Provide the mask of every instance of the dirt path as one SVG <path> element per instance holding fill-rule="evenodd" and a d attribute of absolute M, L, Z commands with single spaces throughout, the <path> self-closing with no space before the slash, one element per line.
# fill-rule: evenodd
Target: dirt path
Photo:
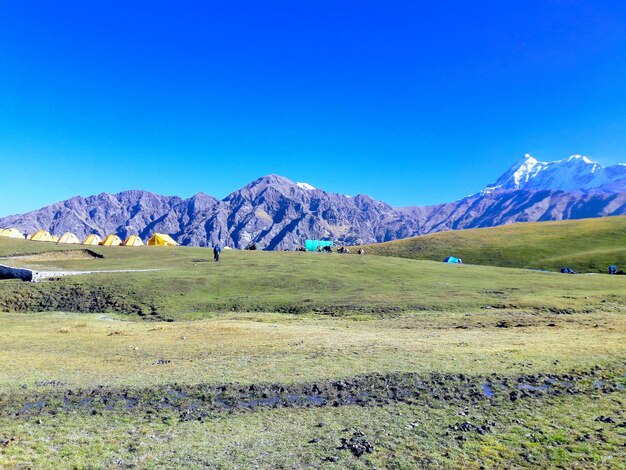
<path fill-rule="evenodd" d="M 83 275 L 87 274 L 110 273 L 128 273 L 161 271 L 163 269 L 136 269 L 134 270 L 101 270 L 79 271 L 32 271 L 33 275 L 32 282 L 38 282 L 47 279 L 68 276 Z"/>
<path fill-rule="evenodd" d="M 37 282 L 48 279 L 69 276 L 103 273 L 117 273 L 140 272 L 145 272 L 160 271 L 163 269 L 145 269 L 123 270 L 97 270 L 75 271 L 61 271 L 57 270 L 53 271 L 40 271 L 28 268 L 21 268 L 4 265 L 0 265 L 0 279 L 20 279 L 24 281 Z"/>

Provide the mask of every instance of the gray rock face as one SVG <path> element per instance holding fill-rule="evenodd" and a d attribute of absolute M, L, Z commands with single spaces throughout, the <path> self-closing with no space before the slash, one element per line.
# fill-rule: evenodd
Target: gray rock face
<path fill-rule="evenodd" d="M 144 191 L 127 191 L 113 195 L 105 193 L 85 198 L 75 197 L 35 211 L 0 219 L 0 226 L 17 228 L 30 233 L 43 228 L 59 235 L 68 230 L 82 237 L 94 232 L 102 236 L 113 232 L 122 238 L 137 233 L 145 240 L 155 232 L 168 233 L 182 245 L 211 246 L 218 243 L 236 248 L 244 248 L 254 241 L 260 248 L 273 250 L 294 249 L 303 245 L 305 239 L 330 238 L 341 244 L 359 244 L 379 242 L 453 229 L 487 227 L 517 222 L 570 219 L 626 214 L 626 190 L 617 178 L 612 183 L 613 192 L 594 191 L 528 190 L 493 190 L 476 194 L 458 201 L 434 206 L 395 208 L 364 195 L 349 197 L 297 184 L 278 175 L 270 175 L 255 180 L 222 200 L 200 193 L 188 199 L 158 195 Z"/>

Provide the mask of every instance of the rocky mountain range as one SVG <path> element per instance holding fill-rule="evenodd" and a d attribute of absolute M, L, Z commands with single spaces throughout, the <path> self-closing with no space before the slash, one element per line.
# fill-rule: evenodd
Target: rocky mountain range
<path fill-rule="evenodd" d="M 101 236 L 115 232 L 122 238 L 136 233 L 145 239 L 155 232 L 169 233 L 182 245 L 209 246 L 218 243 L 236 248 L 246 248 L 253 242 L 261 248 L 273 250 L 293 249 L 302 245 L 305 239 L 330 238 L 341 244 L 359 244 L 385 241 L 447 230 L 486 227 L 517 222 L 572 219 L 626 214 L 626 165 L 618 165 L 605 168 L 585 157 L 575 156 L 556 162 L 540 162 L 528 155 L 514 165 L 494 183 L 478 193 L 454 202 L 424 207 L 394 207 L 365 195 L 349 196 L 329 193 L 305 183 L 296 183 L 277 175 L 269 175 L 255 180 L 221 200 L 203 193 L 184 199 L 174 196 L 163 196 L 144 191 L 126 191 L 113 195 L 105 193 L 84 198 L 78 196 L 29 213 L 0 218 L 0 227 L 14 227 L 29 233 L 43 228 L 57 235 L 71 230 L 81 238 L 93 232 Z"/>

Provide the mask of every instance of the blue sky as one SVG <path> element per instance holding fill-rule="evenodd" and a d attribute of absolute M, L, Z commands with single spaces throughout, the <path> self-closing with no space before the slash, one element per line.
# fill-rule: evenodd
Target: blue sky
<path fill-rule="evenodd" d="M 331 191 L 347 194 L 365 193 L 394 205 L 433 204 L 457 199 L 489 184 L 526 152 L 546 161 L 581 153 L 606 165 L 626 162 L 626 2 L 561 0 L 527 1 L 371 1 L 93 2 L 24 2 L 0 2 L 0 180 L 6 196 L 0 200 L 0 216 L 30 210 L 73 196 L 138 189 L 186 197 L 201 191 L 221 198 L 260 175 L 275 173 Z"/>

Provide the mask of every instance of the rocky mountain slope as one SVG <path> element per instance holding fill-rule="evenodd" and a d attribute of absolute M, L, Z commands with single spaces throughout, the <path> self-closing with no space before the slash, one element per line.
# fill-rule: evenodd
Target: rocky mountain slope
<path fill-rule="evenodd" d="M 136 233 L 145 239 L 155 232 L 169 233 L 183 245 L 210 246 L 218 242 L 237 248 L 245 248 L 253 242 L 264 249 L 293 249 L 302 245 L 306 238 L 330 238 L 342 244 L 364 244 L 391 240 L 452 229 L 486 227 L 517 222 L 584 218 L 626 214 L 626 165 L 605 168 L 582 157 L 571 157 L 565 161 L 545 163 L 527 157 L 510 169 L 495 183 L 479 193 L 454 202 L 434 206 L 395 208 L 364 195 L 352 197 L 329 193 L 305 183 L 296 183 L 277 175 L 270 175 L 257 179 L 222 200 L 200 193 L 188 199 L 158 195 L 144 191 L 127 191 L 113 195 L 105 193 L 85 198 L 75 197 L 29 213 L 0 219 L 0 227 L 15 227 L 30 233 L 42 228 L 56 234 L 71 231 L 82 237 L 93 232 L 102 235 L 115 232 L 122 238 Z"/>
<path fill-rule="evenodd" d="M 548 190 L 535 191 L 523 190 L 508 190 L 470 196 L 459 201 L 435 206 L 429 211 L 421 228 L 421 234 L 434 233 L 449 230 L 490 227 L 512 223 L 523 222 L 576 219 L 621 215 L 626 215 L 626 192 L 616 193 L 588 192 L 572 192 Z M 423 207 L 401 209 L 411 217 L 418 213 L 422 216 Z"/>

